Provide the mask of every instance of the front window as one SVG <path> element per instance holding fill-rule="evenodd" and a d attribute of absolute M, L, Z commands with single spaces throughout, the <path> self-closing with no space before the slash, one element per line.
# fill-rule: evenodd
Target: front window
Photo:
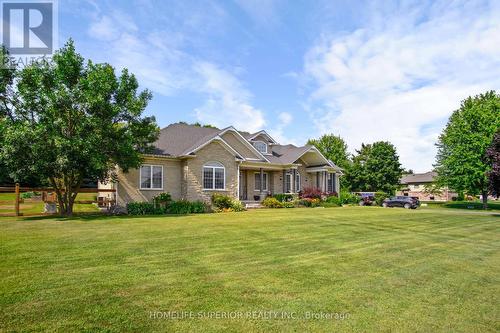
<path fill-rule="evenodd" d="M 261 185 L 260 178 L 260 173 L 255 173 L 255 191 L 260 191 L 260 183 Z M 262 189 L 263 191 L 267 191 L 268 189 L 268 177 L 267 173 L 263 173 L 263 184 Z"/>
<path fill-rule="evenodd" d="M 203 166 L 203 188 L 206 190 L 221 190 L 225 189 L 225 170 L 224 166 L 220 163 L 216 162 L 211 162 Z"/>
<path fill-rule="evenodd" d="M 140 167 L 140 189 L 156 189 L 160 190 L 163 189 L 163 167 L 156 165 L 144 165 Z"/>
<path fill-rule="evenodd" d="M 329 173 L 328 176 L 328 192 L 335 192 L 335 177 L 333 173 Z"/>
<path fill-rule="evenodd" d="M 259 152 L 263 153 L 267 153 L 267 144 L 264 142 L 260 141 L 256 141 L 254 144 L 254 146 Z"/>
<path fill-rule="evenodd" d="M 296 184 L 295 182 L 296 192 L 302 191 L 301 190 L 301 184 L 300 179 L 301 181 L 300 176 L 300 175 L 298 172 L 296 175 Z"/>

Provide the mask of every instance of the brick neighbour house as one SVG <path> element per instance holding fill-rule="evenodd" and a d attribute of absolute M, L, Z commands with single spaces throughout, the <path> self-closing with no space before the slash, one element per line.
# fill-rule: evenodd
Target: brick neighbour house
<path fill-rule="evenodd" d="M 239 131 L 232 127 L 223 129 L 209 128 L 177 123 L 162 129 L 159 138 L 154 144 L 156 148 L 153 154 L 144 155 L 143 166 L 125 173 L 117 169 L 117 182 L 109 184 L 99 184 L 99 188 L 115 188 L 117 205 L 124 206 L 129 202 L 148 201 L 160 193 L 169 192 L 174 200 L 185 199 L 191 201 L 200 200 L 209 202 L 213 193 L 221 193 L 243 201 L 260 201 L 269 195 L 280 193 L 296 193 L 307 187 L 314 187 L 326 192 L 338 192 L 340 169 L 335 164 L 328 160 L 313 146 L 280 145 L 265 131 L 250 133 Z M 108 196 L 109 194 L 102 192 L 98 196 Z"/>
<path fill-rule="evenodd" d="M 437 192 L 439 193 L 430 193 L 429 188 L 433 183 L 435 178 L 437 177 L 437 173 L 432 171 L 431 172 L 411 174 L 405 175 L 401 178 L 400 183 L 402 188 L 397 192 L 397 195 L 404 196 L 417 197 L 421 201 L 450 201 L 453 197 L 457 197 L 457 194 L 446 187 L 440 188 Z"/>

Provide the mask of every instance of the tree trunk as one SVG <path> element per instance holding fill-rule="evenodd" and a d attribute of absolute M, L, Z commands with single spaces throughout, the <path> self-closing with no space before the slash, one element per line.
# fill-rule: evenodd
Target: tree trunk
<path fill-rule="evenodd" d="M 488 193 L 487 191 L 483 191 L 482 194 L 483 209 L 487 209 L 488 207 L 488 202 L 487 204 L 488 198 Z"/>
<path fill-rule="evenodd" d="M 51 178 L 50 181 L 56 192 L 59 206 L 58 209 L 60 216 L 66 216 L 70 217 L 73 216 L 73 209 L 75 200 L 81 185 L 82 181 L 79 176 L 75 181 L 71 181 L 75 178 L 69 177 L 64 177 L 59 188 L 57 179 Z"/>

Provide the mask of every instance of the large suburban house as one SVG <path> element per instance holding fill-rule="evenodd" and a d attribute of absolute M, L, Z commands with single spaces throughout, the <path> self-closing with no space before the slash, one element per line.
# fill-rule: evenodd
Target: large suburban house
<path fill-rule="evenodd" d="M 430 172 L 409 174 L 403 176 L 400 181 L 401 188 L 396 195 L 404 196 L 417 197 L 422 201 L 449 201 L 458 195 L 454 192 L 450 191 L 447 187 L 440 188 L 433 191 L 430 190 L 434 181 L 437 176 L 437 172 L 431 171 Z"/>
<path fill-rule="evenodd" d="M 129 202 L 140 201 L 151 201 L 153 197 L 163 192 L 169 192 L 174 200 L 184 199 L 191 201 L 200 200 L 209 202 L 213 193 L 221 193 L 243 201 L 259 201 L 270 195 L 281 193 L 296 193 L 307 187 L 314 187 L 326 192 L 339 192 L 339 182 L 340 168 L 323 156 L 318 149 L 309 145 L 298 147 L 291 144 L 281 145 L 264 131 L 253 133 L 243 132 L 231 127 L 222 129 L 175 123 L 161 130 L 153 153 L 144 155 L 143 165 L 138 169 L 133 169 L 126 173 L 117 170 L 117 182 L 108 184 L 100 184 L 99 188 L 111 188 L 116 190 L 116 200 L 118 205 L 123 206 Z M 109 197 L 109 193 L 101 192 L 99 196 Z"/>

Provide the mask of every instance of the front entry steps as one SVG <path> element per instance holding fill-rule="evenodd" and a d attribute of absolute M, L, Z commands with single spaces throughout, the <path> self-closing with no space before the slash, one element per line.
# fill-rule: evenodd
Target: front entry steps
<path fill-rule="evenodd" d="M 256 209 L 263 208 L 262 204 L 258 201 L 243 201 L 241 202 L 245 205 L 246 209 Z"/>

